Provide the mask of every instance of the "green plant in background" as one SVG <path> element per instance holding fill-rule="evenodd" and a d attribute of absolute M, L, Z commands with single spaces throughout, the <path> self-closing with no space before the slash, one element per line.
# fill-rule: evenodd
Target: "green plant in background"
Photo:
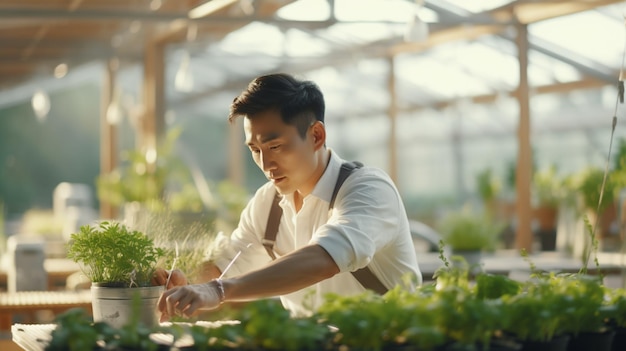
<path fill-rule="evenodd" d="M 602 203 L 600 203 L 600 196 L 604 179 L 604 170 L 597 168 L 589 168 L 582 171 L 575 179 L 573 184 L 581 197 L 583 207 L 594 212 L 598 210 L 601 212 L 616 200 L 616 192 L 618 189 L 618 184 L 621 183 L 621 173 L 609 173 L 607 176 L 603 194 Z"/>
<path fill-rule="evenodd" d="M 61 237 L 63 229 L 63 222 L 55 216 L 52 210 L 32 209 L 28 209 L 22 217 L 20 232 L 26 234 L 34 234 L 46 237 Z"/>
<path fill-rule="evenodd" d="M 480 197 L 486 204 L 488 204 L 494 201 L 502 190 L 502 186 L 500 181 L 493 175 L 493 171 L 491 168 L 487 168 L 476 175 L 477 190 Z"/>
<path fill-rule="evenodd" d="M 201 217 L 193 219 L 187 218 L 181 218 L 181 213 L 163 212 L 165 213 L 150 213 L 147 218 L 146 223 L 150 223 L 142 231 L 154 240 L 154 244 L 165 252 L 156 266 L 168 268 L 172 267 L 175 259 L 176 263 L 175 268 L 184 272 L 190 283 L 198 282 L 203 269 L 203 264 L 207 259 L 215 243 L 215 239 L 218 233 L 214 219 Z"/>
<path fill-rule="evenodd" d="M 142 232 L 130 230 L 120 223 L 108 222 L 101 222 L 98 227 L 86 225 L 81 227 L 80 231 L 71 235 L 71 239 L 68 245 L 68 258 L 82 264 L 81 268 L 87 277 L 94 283 L 110 286 L 122 286 L 127 287 L 140 286 L 151 286 L 151 279 L 155 270 L 158 259 L 164 255 L 164 250 L 155 246 L 154 241 Z"/>
<path fill-rule="evenodd" d="M 176 210 L 198 210 L 203 208 L 203 203 L 199 194 L 193 185 L 190 171 L 181 158 L 176 155 L 174 151 L 177 140 L 182 131 L 179 127 L 169 130 L 163 142 L 159 144 L 155 155 L 150 155 L 141 150 L 127 150 L 122 153 L 123 165 L 109 173 L 100 175 L 96 180 L 98 198 L 114 206 L 119 206 L 133 202 L 137 202 L 154 211 L 168 209 L 170 205 L 167 199 L 173 196 Z"/>
<path fill-rule="evenodd" d="M 539 206 L 543 206 L 557 208 L 565 196 L 564 191 L 563 180 L 558 175 L 556 166 L 553 165 L 545 169 L 537 171 L 533 175 L 533 194 Z"/>
<path fill-rule="evenodd" d="M 441 234 L 444 242 L 456 251 L 483 250 L 492 250 L 496 248 L 499 239 L 499 235 L 506 225 L 496 220 L 492 216 L 485 212 L 481 213 L 476 213 L 466 208 L 464 210 L 450 213 L 441 219 L 438 225 L 438 230 Z"/>

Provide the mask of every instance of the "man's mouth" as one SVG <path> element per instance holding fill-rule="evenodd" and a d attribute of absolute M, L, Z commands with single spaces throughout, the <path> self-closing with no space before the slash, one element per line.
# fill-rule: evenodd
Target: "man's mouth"
<path fill-rule="evenodd" d="M 269 179 L 275 184 L 277 184 L 281 182 L 285 179 L 287 178 L 283 177 L 273 177 Z"/>

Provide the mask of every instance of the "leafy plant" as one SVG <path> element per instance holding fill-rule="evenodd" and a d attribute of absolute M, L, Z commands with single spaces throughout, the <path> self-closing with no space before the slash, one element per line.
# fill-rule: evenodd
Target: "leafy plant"
<path fill-rule="evenodd" d="M 444 242 L 455 250 L 494 250 L 498 241 L 498 236 L 504 228 L 504 224 L 494 220 L 491 216 L 486 213 L 474 213 L 467 210 L 450 213 L 441 220 L 438 227 Z"/>
<path fill-rule="evenodd" d="M 150 154 L 143 150 L 127 150 L 122 153 L 122 165 L 111 172 L 99 176 L 96 180 L 98 198 L 114 206 L 119 206 L 136 201 L 151 210 L 171 209 L 170 203 L 176 206 L 175 210 L 201 210 L 204 206 L 198 191 L 192 185 L 192 179 L 190 171 L 181 158 L 176 155 L 174 151 L 176 141 L 182 132 L 181 128 L 174 128 L 169 131 L 165 139 L 154 152 L 154 154 Z M 170 193 L 166 193 L 169 187 Z"/>
<path fill-rule="evenodd" d="M 604 179 L 604 170 L 597 168 L 589 168 L 580 173 L 577 184 L 575 183 L 576 188 L 582 199 L 583 208 L 596 212 L 598 210 L 601 212 L 616 200 L 616 193 L 620 184 L 623 183 L 620 177 L 622 173 L 611 173 L 607 174 L 606 181 L 602 197 L 602 201 L 600 204 L 600 196 Z"/>
<path fill-rule="evenodd" d="M 534 280 L 525 286 L 523 292 L 513 295 L 506 295 L 502 297 L 504 307 L 509 317 L 513 322 L 507 331 L 515 335 L 519 340 L 526 341 L 547 341 L 551 339 L 556 335 L 564 333 L 564 328 L 562 327 L 563 319 L 568 317 L 564 313 L 571 308 L 571 304 L 567 296 L 560 293 L 554 289 L 554 282 L 549 279 Z"/>
<path fill-rule="evenodd" d="M 485 299 L 496 299 L 506 295 L 513 296 L 517 295 L 521 289 L 521 284 L 514 280 L 503 275 L 497 275 L 485 273 L 481 273 L 476 276 L 476 294 L 478 298 Z"/>
<path fill-rule="evenodd" d="M 502 189 L 502 185 L 494 175 L 492 169 L 488 168 L 476 174 L 476 179 L 477 189 L 480 196 L 483 201 L 487 203 L 493 201 L 495 199 Z"/>
<path fill-rule="evenodd" d="M 116 328 L 104 322 L 93 322 L 90 316 L 86 314 L 85 310 L 80 308 L 73 308 L 57 316 L 55 320 L 56 326 L 52 332 L 50 342 L 45 346 L 45 351 L 72 351 L 95 350 L 125 350 L 154 351 L 161 349 L 159 344 L 151 339 L 150 335 L 155 332 L 165 332 L 173 336 L 175 341 L 182 333 L 176 328 L 147 327 L 139 321 L 139 312 L 140 304 L 139 297 L 135 296 L 132 307 L 134 310 L 128 323 L 120 328 Z"/>
<path fill-rule="evenodd" d="M 79 232 L 71 235 L 71 239 L 68 245 L 68 257 L 79 263 L 82 263 L 82 269 L 85 274 L 92 282 L 106 285 L 129 286 L 151 286 L 150 282 L 156 266 L 158 259 L 164 255 L 164 250 L 155 246 L 154 241 L 142 232 L 131 230 L 119 223 L 105 221 L 100 223 L 98 227 L 88 225 L 82 226 Z"/>
<path fill-rule="evenodd" d="M 619 288 L 615 289 L 606 289 L 606 298 L 604 301 L 605 308 L 607 315 L 607 322 L 616 327 L 621 328 L 626 328 L 626 290 L 623 288 Z"/>
<path fill-rule="evenodd" d="M 292 317 L 288 311 L 275 299 L 263 299 L 250 302 L 234 313 L 233 318 L 239 323 L 225 323 L 217 327 L 206 328 L 199 326 L 194 326 L 189 330 L 194 342 L 195 349 L 202 350 L 255 350 L 259 349 L 266 350 L 284 350 L 288 351 L 305 350 L 316 350 L 323 349 L 322 345 L 328 340 L 329 328 L 325 325 L 318 323 L 315 319 L 307 317 Z"/>
<path fill-rule="evenodd" d="M 533 176 L 533 192 L 539 206 L 553 207 L 557 207 L 564 198 L 564 192 L 563 181 L 558 175 L 556 166 L 552 165 L 549 168 L 535 172 Z"/>
<path fill-rule="evenodd" d="M 358 295 L 350 296 L 341 296 L 334 294 L 329 294 L 326 298 L 325 302 L 319 309 L 317 318 L 337 328 L 333 340 L 333 344 L 343 348 L 374 351 L 396 346 L 409 345 L 428 350 L 445 343 L 447 339 L 443 332 L 436 323 L 437 313 L 432 308 L 432 295 L 411 292 L 400 287 L 396 287 L 383 296 L 368 291 Z"/>
<path fill-rule="evenodd" d="M 610 314 L 604 302 L 605 291 L 598 277 L 581 274 L 551 276 L 552 288 L 559 294 L 566 296 L 569 304 L 568 309 L 562 312 L 567 317 L 562 321 L 561 325 L 565 332 L 573 333 L 575 335 L 582 332 L 600 332 L 606 330 L 606 318 Z"/>

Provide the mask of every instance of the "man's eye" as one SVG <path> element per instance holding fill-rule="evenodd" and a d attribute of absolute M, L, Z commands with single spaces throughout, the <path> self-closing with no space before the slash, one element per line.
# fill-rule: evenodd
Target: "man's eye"
<path fill-rule="evenodd" d="M 250 149 L 251 152 L 255 154 L 257 154 L 261 151 L 258 149 Z"/>
<path fill-rule="evenodd" d="M 272 150 L 276 150 L 280 148 L 282 146 L 280 145 L 273 145 L 272 147 L 271 145 L 269 149 Z"/>

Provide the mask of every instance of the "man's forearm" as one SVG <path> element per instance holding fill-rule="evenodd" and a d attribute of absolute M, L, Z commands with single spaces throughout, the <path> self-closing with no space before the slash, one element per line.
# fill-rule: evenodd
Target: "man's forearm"
<path fill-rule="evenodd" d="M 339 273 L 339 269 L 330 255 L 320 245 L 310 245 L 282 257 L 263 268 L 240 276 L 228 279 L 223 281 L 226 300 L 237 301 L 281 295 L 296 291 L 331 277 Z"/>
<path fill-rule="evenodd" d="M 207 282 L 213 279 L 219 278 L 218 277 L 222 274 L 220 270 L 214 263 L 210 262 L 205 262 L 203 263 L 202 264 L 202 269 L 199 276 L 200 280 L 198 281 L 203 282 Z"/>

